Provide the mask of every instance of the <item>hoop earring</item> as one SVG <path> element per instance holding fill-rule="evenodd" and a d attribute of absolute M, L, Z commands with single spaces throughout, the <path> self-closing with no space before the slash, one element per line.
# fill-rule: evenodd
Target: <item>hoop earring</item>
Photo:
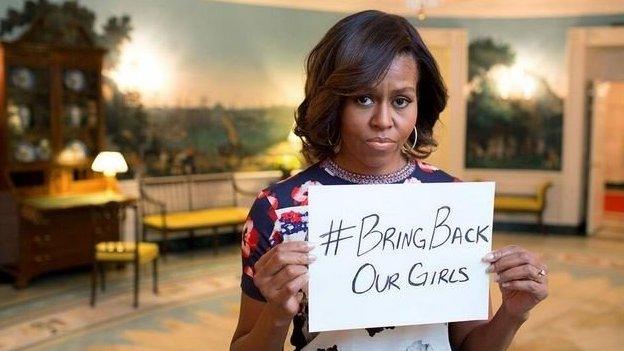
<path fill-rule="evenodd" d="M 414 149 L 417 143 L 418 138 L 417 135 L 417 130 L 415 125 L 414 127 L 414 140 L 412 145 L 411 148 Z"/>
<path fill-rule="evenodd" d="M 336 154 L 340 151 L 341 147 L 341 143 L 339 142 L 335 145 L 337 146 L 334 146 L 333 150 L 334 154 Z"/>
<path fill-rule="evenodd" d="M 340 138 L 339 132 L 338 135 L 336 142 L 332 142 L 331 137 L 332 137 L 332 133 L 330 132 L 330 128 L 327 128 L 327 142 L 329 146 L 335 147 L 339 144 Z"/>

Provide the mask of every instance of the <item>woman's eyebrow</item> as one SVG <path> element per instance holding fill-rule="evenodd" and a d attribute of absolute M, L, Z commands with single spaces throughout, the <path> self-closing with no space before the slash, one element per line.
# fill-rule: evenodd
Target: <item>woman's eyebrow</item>
<path fill-rule="evenodd" d="M 392 93 L 396 94 L 397 93 L 411 92 L 415 94 L 416 93 L 416 89 L 413 87 L 411 86 L 407 86 L 409 87 L 404 87 L 392 90 Z"/>
<path fill-rule="evenodd" d="M 380 93 L 379 87 L 367 87 L 362 89 L 361 89 L 352 94 L 354 95 L 352 96 L 371 95 L 376 95 Z M 391 90 L 391 94 L 397 94 L 410 92 L 416 95 L 416 91 L 415 87 L 411 86 L 406 86 L 404 87 L 403 87 Z"/>

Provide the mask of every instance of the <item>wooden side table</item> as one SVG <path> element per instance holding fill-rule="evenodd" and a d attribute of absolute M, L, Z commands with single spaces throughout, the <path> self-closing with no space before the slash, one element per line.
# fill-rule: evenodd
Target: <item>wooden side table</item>
<path fill-rule="evenodd" d="M 90 216 L 90 206 L 104 204 L 110 202 L 117 202 L 121 206 L 135 205 L 137 199 L 117 192 L 94 192 L 89 193 L 70 195 L 53 195 L 25 198 L 18 202 L 19 213 L 17 245 L 19 251 L 15 262 L 3 265 L 2 269 L 15 277 L 15 287 L 20 288 L 26 287 L 32 278 L 46 272 L 81 266 L 86 266 L 92 263 L 92 246 L 91 231 L 94 230 Z M 119 241 L 119 220 L 115 218 L 108 232 L 100 235 L 107 240 Z"/>

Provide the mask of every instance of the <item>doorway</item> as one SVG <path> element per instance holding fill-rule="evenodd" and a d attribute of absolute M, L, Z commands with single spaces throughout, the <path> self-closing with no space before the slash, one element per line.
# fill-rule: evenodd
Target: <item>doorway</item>
<path fill-rule="evenodd" d="M 603 237 L 616 238 L 624 240 L 624 81 L 595 81 L 593 85 L 593 96 L 590 133 L 590 154 L 588 178 L 588 197 L 589 203 L 587 220 L 588 234 Z"/>

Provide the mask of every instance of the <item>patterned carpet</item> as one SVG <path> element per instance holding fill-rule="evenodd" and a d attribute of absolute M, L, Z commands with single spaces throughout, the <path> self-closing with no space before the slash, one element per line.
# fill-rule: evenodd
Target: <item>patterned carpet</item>
<path fill-rule="evenodd" d="M 171 256 L 167 263 L 161 265 L 161 293 L 157 296 L 151 295 L 149 275 L 145 270 L 139 310 L 131 308 L 131 270 L 113 270 L 109 272 L 107 291 L 99 295 L 97 308 L 88 307 L 89 279 L 88 272 L 75 272 L 36 279 L 28 289 L 17 291 L 7 284 L 0 284 L 0 350 L 227 350 L 236 321 L 239 299 L 239 262 L 238 249 L 232 246 L 224 249 L 217 257 L 208 250 L 200 250 Z M 624 343 L 624 259 L 624 242 L 620 241 L 571 237 L 510 234 L 497 234 L 495 238 L 495 247 L 516 243 L 543 253 L 550 270 L 551 293 L 549 298 L 533 312 L 528 322 L 522 327 L 510 349 L 518 351 L 539 350 L 621 350 Z M 495 307 L 500 303 L 500 295 L 494 286 L 492 290 Z"/>

